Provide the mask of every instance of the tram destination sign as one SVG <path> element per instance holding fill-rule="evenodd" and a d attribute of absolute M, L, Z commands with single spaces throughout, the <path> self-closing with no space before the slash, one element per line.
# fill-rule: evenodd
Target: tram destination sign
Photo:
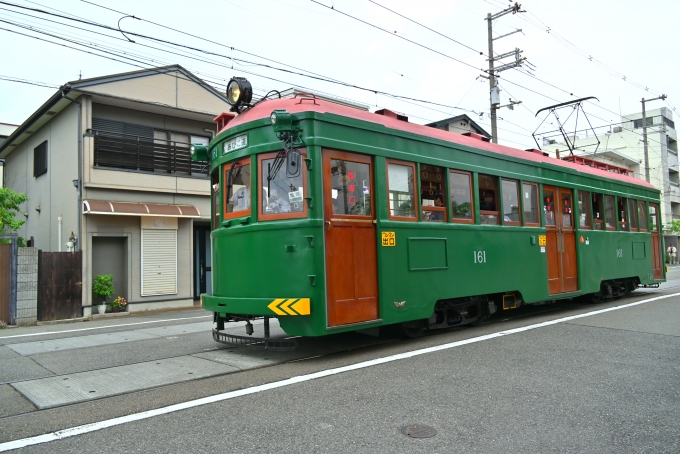
<path fill-rule="evenodd" d="M 235 150 L 247 147 L 248 145 L 247 135 L 242 135 L 234 138 L 224 143 L 223 148 L 223 154 L 225 154 Z"/>

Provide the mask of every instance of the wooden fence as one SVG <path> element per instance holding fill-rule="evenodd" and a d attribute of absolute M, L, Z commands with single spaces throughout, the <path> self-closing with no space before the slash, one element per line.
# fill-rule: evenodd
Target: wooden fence
<path fill-rule="evenodd" d="M 82 316 L 82 252 L 39 252 L 38 266 L 39 270 L 38 283 L 38 320 L 43 321 L 76 318 Z"/>

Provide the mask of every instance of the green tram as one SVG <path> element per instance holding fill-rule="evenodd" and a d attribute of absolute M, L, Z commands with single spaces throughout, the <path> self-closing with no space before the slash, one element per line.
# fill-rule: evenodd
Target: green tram
<path fill-rule="evenodd" d="M 216 118 L 220 131 L 208 147 L 193 145 L 192 159 L 210 162 L 212 194 L 212 294 L 202 294 L 202 306 L 215 314 L 214 340 L 231 343 L 263 342 L 271 348 L 289 348 L 295 340 L 277 341 L 269 337 L 269 318 L 277 317 L 282 328 L 289 336 L 316 336 L 397 324 L 410 336 L 432 329 L 477 322 L 493 313 L 531 304 L 586 295 L 597 300 L 626 294 L 641 285 L 654 287 L 665 280 L 659 218 L 659 191 L 638 178 L 550 157 L 538 150 L 523 151 L 492 143 L 475 133 L 463 135 L 409 123 L 405 117 L 386 110 L 370 113 L 306 95 L 291 98 L 265 100 L 243 109 L 235 99 L 236 114 L 226 113 Z M 246 321 L 246 334 L 253 334 L 252 320 L 264 317 L 265 339 L 223 333 L 225 321 Z M 247 87 L 236 86 L 227 95 L 248 93 Z"/>

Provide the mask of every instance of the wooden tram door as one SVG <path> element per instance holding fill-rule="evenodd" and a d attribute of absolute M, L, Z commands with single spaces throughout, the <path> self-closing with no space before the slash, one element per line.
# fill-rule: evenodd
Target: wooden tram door
<path fill-rule="evenodd" d="M 653 268 L 653 277 L 655 280 L 663 278 L 663 274 L 662 265 L 663 267 L 661 244 L 659 232 L 659 212 L 658 205 L 650 202 L 649 207 L 649 216 L 651 224 L 652 242 Z"/>
<path fill-rule="evenodd" d="M 549 294 L 573 292 L 578 290 L 578 272 L 576 258 L 576 237 L 574 227 L 573 204 L 573 195 L 571 189 L 543 186 L 544 208 L 546 219 L 546 249 L 548 265 Z"/>
<path fill-rule="evenodd" d="M 336 326 L 374 320 L 378 318 L 377 249 L 376 238 L 375 211 L 373 200 L 372 159 L 368 156 L 328 150 L 324 150 L 323 155 L 325 252 L 326 264 L 328 326 Z"/>

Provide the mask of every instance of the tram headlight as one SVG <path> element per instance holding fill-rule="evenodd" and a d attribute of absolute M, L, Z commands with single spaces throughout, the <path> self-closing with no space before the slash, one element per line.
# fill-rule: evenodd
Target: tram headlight
<path fill-rule="evenodd" d="M 245 77 L 234 77 L 228 82 L 226 93 L 228 103 L 232 106 L 231 111 L 240 112 L 242 106 L 250 103 L 252 99 L 252 87 Z"/>
<path fill-rule="evenodd" d="M 288 133 L 292 132 L 293 128 L 293 118 L 291 114 L 285 110 L 274 110 L 270 116 L 271 122 L 274 130 L 277 135 L 284 133 Z"/>
<path fill-rule="evenodd" d="M 199 144 L 192 144 L 190 148 L 190 152 L 192 161 L 209 161 L 208 149 L 205 145 Z"/>

